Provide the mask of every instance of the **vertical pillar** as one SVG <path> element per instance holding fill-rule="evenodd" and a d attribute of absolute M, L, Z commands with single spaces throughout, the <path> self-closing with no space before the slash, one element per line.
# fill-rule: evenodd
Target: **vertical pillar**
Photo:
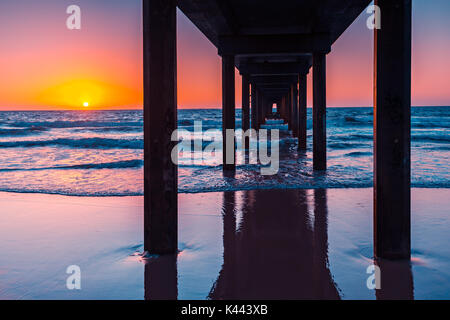
<path fill-rule="evenodd" d="M 250 127 L 250 86 L 249 79 L 247 75 L 242 75 L 242 145 L 244 150 L 248 150 L 249 148 L 249 141 L 250 137 L 247 137 L 245 134 Z"/>
<path fill-rule="evenodd" d="M 376 300 L 414 300 L 414 287 L 413 274 L 411 268 L 411 262 L 408 260 L 399 260 L 377 259 L 375 264 L 380 268 L 381 274 L 380 278 L 381 282 L 380 285 L 381 285 L 380 289 L 376 289 Z"/>
<path fill-rule="evenodd" d="M 249 83 L 248 76 L 246 75 L 242 75 L 242 129 L 244 132 L 250 128 L 250 123 L 249 104 Z"/>
<path fill-rule="evenodd" d="M 177 253 L 177 167 L 171 157 L 171 153 L 176 144 L 171 141 L 171 136 L 177 125 L 177 90 L 176 25 L 176 0 L 144 0 L 143 4 L 144 96 L 144 250 L 157 254 Z"/>
<path fill-rule="evenodd" d="M 288 130 L 292 130 L 292 105 L 291 94 L 290 90 L 289 90 L 286 96 L 287 116 L 288 126 Z"/>
<path fill-rule="evenodd" d="M 307 146 L 307 88 L 307 81 L 306 74 L 299 74 L 299 127 L 298 142 L 298 146 L 299 150 L 306 150 Z"/>
<path fill-rule="evenodd" d="M 258 90 L 257 92 L 258 96 L 258 129 L 262 128 L 261 127 L 262 122 L 261 118 L 262 119 L 264 115 L 263 105 L 264 107 L 264 102 L 263 97 L 261 93 L 262 92 Z"/>
<path fill-rule="evenodd" d="M 286 124 L 287 122 L 287 115 L 286 115 L 287 113 L 286 108 L 287 110 L 286 101 L 286 97 L 287 96 L 283 95 L 282 100 L 282 106 L 283 114 L 283 118 Z"/>
<path fill-rule="evenodd" d="M 282 96 L 280 102 L 280 116 L 284 121 L 285 115 L 285 101 L 284 96 Z"/>
<path fill-rule="evenodd" d="M 257 92 L 257 108 L 258 112 L 257 129 L 259 130 L 262 123 L 263 122 L 262 119 L 264 115 L 263 110 L 263 97 L 260 91 L 258 89 Z"/>
<path fill-rule="evenodd" d="M 326 170 L 326 55 L 323 53 L 314 53 L 313 56 L 313 166 L 314 170 Z"/>
<path fill-rule="evenodd" d="M 144 296 L 145 300 L 177 300 L 178 296 L 178 284 L 177 261 L 177 253 L 160 256 L 145 263 L 144 276 Z"/>
<path fill-rule="evenodd" d="M 237 276 L 237 263 L 236 230 L 236 212 L 235 193 L 231 191 L 223 192 L 223 208 L 222 212 L 223 222 L 223 264 L 222 268 L 228 272 L 224 272 L 225 295 L 226 299 L 235 299 L 237 294 L 236 290 L 237 282 L 236 284 Z"/>
<path fill-rule="evenodd" d="M 313 261 L 314 270 L 313 271 L 314 285 L 313 290 L 315 298 L 320 299 L 326 299 L 331 293 L 328 288 L 327 283 L 326 276 L 330 275 L 330 271 L 327 270 L 328 264 L 328 217 L 327 194 L 327 189 L 314 189 L 314 238 Z"/>
<path fill-rule="evenodd" d="M 264 109 L 264 118 L 267 118 L 269 115 L 269 102 L 266 98 Z"/>
<path fill-rule="evenodd" d="M 299 122 L 298 109 L 298 94 L 297 83 L 291 85 L 291 95 L 292 115 L 292 123 L 293 135 L 294 137 L 298 137 L 299 129 L 299 125 L 298 127 Z"/>
<path fill-rule="evenodd" d="M 266 117 L 267 119 L 268 113 L 268 101 L 266 97 L 264 97 L 263 104 L 263 109 L 262 124 L 266 123 L 265 122 Z"/>
<path fill-rule="evenodd" d="M 252 82 L 250 90 L 251 94 L 251 99 L 250 101 L 252 105 L 251 106 L 251 118 L 252 116 L 251 125 L 252 129 L 256 129 L 256 123 L 257 115 L 258 115 L 256 111 L 256 89 L 254 84 Z"/>
<path fill-rule="evenodd" d="M 375 4 L 381 8 L 381 29 L 375 29 L 374 96 L 374 244 L 375 256 L 390 259 L 410 259 L 411 248 L 410 241 L 410 138 L 411 98 L 411 0 L 376 0 Z"/>
<path fill-rule="evenodd" d="M 235 130 L 235 60 L 233 55 L 224 55 L 222 58 L 222 98 L 223 102 L 222 113 L 222 126 L 223 148 L 223 170 L 228 171 L 235 171 L 235 138 L 234 131 L 232 135 L 230 129 Z M 227 135 L 227 129 L 229 132 Z"/>

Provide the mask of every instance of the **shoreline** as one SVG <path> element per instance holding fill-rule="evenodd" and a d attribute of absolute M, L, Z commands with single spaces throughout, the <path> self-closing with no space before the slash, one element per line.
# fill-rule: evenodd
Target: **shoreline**
<path fill-rule="evenodd" d="M 324 187 L 320 186 L 316 187 L 312 186 L 304 187 L 296 187 L 298 186 L 287 187 L 285 186 L 277 188 L 272 186 L 256 188 L 241 188 L 221 190 L 221 189 L 216 190 L 194 191 L 188 191 L 178 192 L 179 195 L 186 194 L 193 194 L 192 195 L 205 193 L 206 194 L 212 193 L 235 192 L 256 191 L 285 190 L 344 190 L 351 189 L 349 190 L 368 189 L 373 189 L 373 186 L 368 186 L 350 187 L 346 186 L 338 187 Z M 120 198 L 129 197 L 142 197 L 145 195 L 141 193 L 131 194 L 106 194 L 102 195 L 88 194 L 74 194 L 58 193 L 54 193 L 35 191 L 6 191 L 0 190 L 0 194 L 3 193 L 12 194 L 35 195 L 33 194 L 41 195 L 62 196 L 66 197 L 93 198 L 101 198 L 116 197 Z M 450 185 L 448 186 L 411 186 L 411 190 L 414 189 L 426 189 L 431 190 L 450 189 Z"/>

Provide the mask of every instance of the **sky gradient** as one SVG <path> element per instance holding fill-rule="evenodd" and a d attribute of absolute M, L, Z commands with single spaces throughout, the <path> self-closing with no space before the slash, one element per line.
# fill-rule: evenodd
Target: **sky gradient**
<path fill-rule="evenodd" d="M 83 102 L 89 102 L 89 108 L 140 108 L 142 104 L 142 33 L 141 0 L 42 0 L 38 1 L 20 0 L 1 0 L 0 5 L 0 110 L 35 109 L 83 109 Z M 414 0 L 413 7 L 412 105 L 450 105 L 450 83 L 448 76 L 450 65 L 450 0 Z M 372 106 L 373 52 L 373 31 L 366 28 L 367 13 L 362 14 L 333 46 L 332 51 L 327 57 L 327 106 Z M 178 108 L 216 108 L 221 106 L 221 62 L 216 49 L 179 10 L 178 13 Z M 66 8 L 72 4 L 80 5 L 82 12 L 82 30 L 68 30 L 66 26 Z M 236 72 L 236 106 L 241 106 L 240 77 Z M 308 105 L 312 105 L 311 72 L 308 76 Z"/>

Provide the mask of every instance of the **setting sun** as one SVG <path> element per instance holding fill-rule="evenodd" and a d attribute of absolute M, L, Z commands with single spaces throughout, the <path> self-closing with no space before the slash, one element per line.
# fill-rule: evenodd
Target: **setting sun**
<path fill-rule="evenodd" d="M 89 103 L 88 102 L 84 102 L 83 105 L 85 107 L 89 107 Z"/>

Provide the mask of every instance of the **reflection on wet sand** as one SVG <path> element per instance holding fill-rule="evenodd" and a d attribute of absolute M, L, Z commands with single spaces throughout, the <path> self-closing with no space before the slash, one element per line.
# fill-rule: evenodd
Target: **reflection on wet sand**
<path fill-rule="evenodd" d="M 177 255 L 173 254 L 174 255 L 165 255 L 150 259 L 145 262 L 145 282 L 144 286 L 145 290 L 145 300 L 176 300 L 178 297 L 178 287 L 177 264 Z"/>
<path fill-rule="evenodd" d="M 341 295 L 330 271 L 328 249 L 328 220 L 327 189 L 299 190 L 252 190 L 239 193 L 233 192 L 224 192 L 222 209 L 223 231 L 223 264 L 215 282 L 206 298 L 213 299 L 340 299 Z M 177 299 L 177 258 L 174 254 L 148 260 L 145 267 L 145 299 Z M 375 291 L 376 299 L 413 299 L 413 282 L 410 262 L 376 261 L 381 270 L 381 289 Z"/>
<path fill-rule="evenodd" d="M 308 208 L 305 190 L 297 190 L 288 192 L 281 190 L 246 191 L 242 213 L 242 220 L 236 232 L 235 224 L 234 193 L 224 193 L 223 217 L 224 221 L 224 262 L 218 278 L 208 297 L 214 299 L 340 299 L 339 294 L 328 268 L 327 253 L 327 221 L 326 190 L 319 190 L 315 191 L 314 230 L 312 230 L 309 220 Z"/>
<path fill-rule="evenodd" d="M 381 288 L 375 291 L 377 300 L 413 300 L 414 296 L 413 279 L 411 267 L 411 262 L 408 260 L 401 260 L 397 261 L 383 260 L 379 259 L 376 263 L 379 267 L 381 272 Z"/>

